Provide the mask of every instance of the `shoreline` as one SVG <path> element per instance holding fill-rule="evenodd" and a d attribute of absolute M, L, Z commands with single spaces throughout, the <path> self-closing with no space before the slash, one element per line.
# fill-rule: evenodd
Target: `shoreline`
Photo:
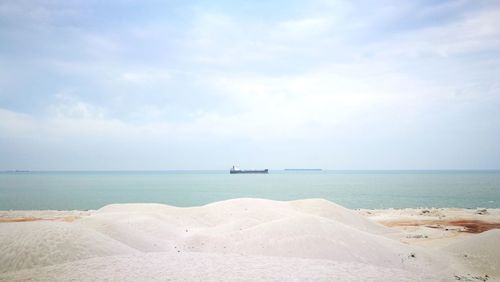
<path fill-rule="evenodd" d="M 457 208 L 453 207 L 445 208 L 423 207 L 421 208 L 387 208 L 375 209 L 365 208 L 349 209 L 358 213 L 363 216 L 380 223 L 389 227 L 400 226 L 413 226 L 434 224 L 440 222 L 447 222 L 458 226 L 465 225 L 470 221 L 472 225 L 483 223 L 486 225 L 483 229 L 471 230 L 471 233 L 480 233 L 491 229 L 500 228 L 495 226 L 496 221 L 500 221 L 500 208 Z M 0 222 L 19 222 L 53 220 L 71 221 L 94 214 L 100 209 L 92 210 L 58 210 L 45 209 L 41 210 L 0 210 Z M 245 199 L 245 198 L 227 200 L 215 202 L 200 206 L 186 207 L 180 207 L 157 203 L 134 203 L 112 204 L 110 205 L 162 205 L 178 209 L 186 209 L 202 207 L 221 202 Z M 276 202 L 295 202 L 293 201 L 280 201 L 268 200 Z M 469 226 L 462 226 L 466 228 L 474 228 Z M 302 199 L 305 200 L 316 200 L 314 199 Z M 491 223 L 491 227 L 486 224 Z"/>
<path fill-rule="evenodd" d="M 245 198 L 229 200 L 195 207 L 177 207 L 159 204 L 111 204 L 96 210 L 82 211 L 28 210 L 0 211 L 0 281 L 32 279 L 37 280 L 111 280 L 117 272 L 123 272 L 123 280 L 198 280 L 204 275 L 211 275 L 208 280 L 227 278 L 238 279 L 233 273 L 246 273 L 248 280 L 289 280 L 295 276 L 317 280 L 329 280 L 333 277 L 349 280 L 369 280 L 374 277 L 388 281 L 500 281 L 500 209 L 421 208 L 391 209 L 348 209 L 323 199 L 312 199 L 283 202 L 261 199 Z"/>

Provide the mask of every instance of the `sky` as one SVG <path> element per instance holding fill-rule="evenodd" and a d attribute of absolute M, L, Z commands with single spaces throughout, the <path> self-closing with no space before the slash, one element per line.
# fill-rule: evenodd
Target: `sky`
<path fill-rule="evenodd" d="M 292 1 L 137 1 L 0 0 L 0 170 L 149 170 L 186 169 L 227 169 L 235 164 L 245 168 L 407 169 L 500 169 L 500 1 L 388 1 L 384 0 L 348 1 L 328 0 Z"/>

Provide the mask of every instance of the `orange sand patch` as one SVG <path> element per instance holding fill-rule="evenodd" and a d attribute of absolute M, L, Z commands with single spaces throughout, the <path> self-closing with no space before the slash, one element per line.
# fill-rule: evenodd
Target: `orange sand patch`
<path fill-rule="evenodd" d="M 59 221 L 72 222 L 80 218 L 79 216 L 64 216 L 66 217 L 48 218 L 40 218 L 30 217 L 10 218 L 0 218 L 0 223 L 22 222 L 42 221 Z"/>

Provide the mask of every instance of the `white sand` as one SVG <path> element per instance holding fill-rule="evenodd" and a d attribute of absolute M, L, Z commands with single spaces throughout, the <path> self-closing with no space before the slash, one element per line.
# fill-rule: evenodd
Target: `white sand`
<path fill-rule="evenodd" d="M 122 281 L 153 280 L 163 281 L 168 280 L 242 280 L 291 281 L 295 280 L 362 281 L 454 281 L 455 275 L 473 280 L 475 276 L 487 277 L 491 281 L 499 277 L 499 233 L 494 230 L 478 235 L 468 236 L 467 240 L 478 238 L 485 247 L 479 250 L 474 249 L 474 241 L 462 241 L 439 248 L 428 248 L 402 243 L 402 230 L 388 228 L 359 214 L 367 211 L 352 211 L 327 201 L 319 199 L 284 202 L 256 199 L 237 199 L 191 208 L 180 208 L 157 204 L 125 204 L 109 205 L 97 211 L 81 212 L 60 212 L 34 211 L 0 212 L 0 218 L 32 218 L 44 220 L 0 223 L 0 281 L 32 280 L 37 281 L 57 280 L 62 281 L 72 280 L 85 281 L 105 280 Z M 464 261 L 463 252 L 470 254 Z"/>
<path fill-rule="evenodd" d="M 489 276 L 494 277 L 498 279 L 500 276 L 500 229 L 495 229 L 473 236 L 467 238 L 443 248 L 444 250 L 454 254 L 456 260 L 455 264 L 463 266 L 467 269 L 469 273 L 474 273 L 474 276 L 480 275 L 487 272 Z"/>

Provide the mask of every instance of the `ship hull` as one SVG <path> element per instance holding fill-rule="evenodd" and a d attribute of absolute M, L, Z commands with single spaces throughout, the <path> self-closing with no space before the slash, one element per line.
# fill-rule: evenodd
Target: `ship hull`
<path fill-rule="evenodd" d="M 265 170 L 230 170 L 230 174 L 266 174 L 268 173 L 268 169 L 263 169 Z"/>

